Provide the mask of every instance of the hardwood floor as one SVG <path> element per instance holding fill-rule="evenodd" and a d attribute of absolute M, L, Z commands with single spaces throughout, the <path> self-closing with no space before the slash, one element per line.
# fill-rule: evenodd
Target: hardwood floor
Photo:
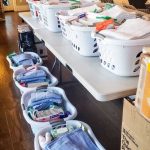
<path fill-rule="evenodd" d="M 15 86 L 12 79 L 12 72 L 9 68 L 8 63 L 6 60 L 6 56 L 11 52 L 17 50 L 17 24 L 20 23 L 20 19 L 17 17 L 17 13 L 6 13 L 5 17 L 6 21 L 4 22 L 0 22 L 0 108 L 0 150 L 33 150 L 33 136 L 29 126 L 25 121 L 22 115 L 22 113 L 20 105 L 20 94 L 18 90 Z"/>
<path fill-rule="evenodd" d="M 34 136 L 33 135 L 29 125 L 27 124 L 22 115 L 20 104 L 20 94 L 18 90 L 15 86 L 12 79 L 12 72 L 9 68 L 8 64 L 6 60 L 6 56 L 11 52 L 17 49 L 17 25 L 22 23 L 20 18 L 19 18 L 17 13 L 11 12 L 5 14 L 6 22 L 0 22 L 0 150 L 34 150 L 33 143 Z M 120 139 L 122 112 L 122 100 L 116 100 L 112 102 L 107 102 L 103 103 L 96 101 L 93 97 L 81 84 L 77 82 L 78 83 L 60 86 L 65 90 L 68 97 L 70 101 L 74 104 L 78 111 L 78 115 L 76 119 L 83 121 L 89 124 L 92 128 L 95 134 L 98 139 L 107 150 L 119 150 L 120 144 Z M 63 68 L 63 76 L 64 80 L 69 80 L 73 78 L 70 72 Z M 49 60 L 45 63 L 49 68 L 51 68 L 54 57 L 49 51 Z M 58 66 L 56 66 L 54 74 L 58 77 Z"/>

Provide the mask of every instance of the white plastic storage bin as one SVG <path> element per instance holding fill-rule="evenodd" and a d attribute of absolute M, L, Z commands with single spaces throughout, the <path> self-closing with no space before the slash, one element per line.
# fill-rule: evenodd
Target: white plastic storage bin
<path fill-rule="evenodd" d="M 31 87 L 24 87 L 20 85 L 16 79 L 16 76 L 20 74 L 21 73 L 25 72 L 27 70 L 23 68 L 21 68 L 19 69 L 15 71 L 14 71 L 13 75 L 13 79 L 15 83 L 15 84 L 19 89 L 21 93 L 22 93 L 26 92 L 30 90 L 34 90 L 38 87 L 29 88 Z M 47 74 L 48 75 L 49 75 L 52 82 L 48 85 L 50 86 L 54 86 L 58 84 L 58 82 L 57 78 L 52 75 L 49 71 L 47 67 L 42 66 L 38 66 L 38 68 L 44 70 Z"/>
<path fill-rule="evenodd" d="M 35 57 L 40 61 L 35 65 L 42 65 L 43 61 L 42 60 L 39 56 L 39 55 L 33 52 L 24 52 L 25 54 L 29 54 L 33 56 L 34 57 Z M 13 64 L 9 57 L 7 56 L 6 58 L 9 63 L 10 68 L 14 71 L 19 69 L 22 68 L 23 68 L 22 64 L 21 66 L 16 66 L 18 67 L 13 66 Z"/>
<path fill-rule="evenodd" d="M 97 9 L 101 10 L 100 7 L 97 6 L 94 1 L 81 1 L 80 8 L 75 9 L 73 10 L 61 11 L 57 13 L 57 15 L 59 19 L 61 26 L 62 34 L 67 40 L 71 40 L 71 31 L 70 26 L 67 22 L 68 20 L 72 20 L 74 17 L 74 19 L 76 18 L 77 20 L 77 16 L 80 14 L 84 13 L 88 13 L 93 10 L 97 10 Z M 91 13 L 92 15 L 93 17 L 93 13 Z M 88 15 L 89 17 L 89 14 Z"/>
<path fill-rule="evenodd" d="M 50 31 L 55 32 L 61 32 L 61 27 L 59 19 L 56 15 L 57 12 L 61 10 L 65 10 L 70 9 L 70 5 L 68 4 L 51 5 L 49 5 L 43 4 L 44 13 L 43 14 L 44 24 Z"/>
<path fill-rule="evenodd" d="M 44 23 L 44 19 L 43 15 L 44 11 L 43 6 L 39 1 L 38 3 L 34 3 L 36 4 L 34 5 L 36 10 L 37 16 L 38 19 L 40 23 Z"/>
<path fill-rule="evenodd" d="M 140 61 L 140 55 L 142 52 L 143 45 L 144 46 L 150 46 L 150 36 L 149 38 L 133 40 L 119 40 L 108 38 L 104 38 L 101 35 L 93 33 L 93 35 L 92 36 L 97 39 L 97 42 L 99 46 L 100 57 L 101 65 L 108 70 L 117 75 L 124 76 L 135 76 L 139 75 Z"/>
<path fill-rule="evenodd" d="M 66 37 L 66 39 L 71 41 L 71 29 L 69 24 L 67 22 L 66 24 L 66 19 L 70 18 L 69 17 L 69 16 L 58 15 L 57 13 L 57 16 L 59 19 L 61 27 L 62 34 L 65 39 Z"/>
<path fill-rule="evenodd" d="M 76 127 L 79 127 L 81 124 L 86 128 L 89 135 L 98 148 L 100 150 L 105 150 L 104 148 L 99 142 L 95 136 L 91 128 L 90 127 L 90 126 L 83 122 L 75 120 L 68 120 L 70 121 L 66 121 L 67 126 L 68 125 L 72 125 Z M 41 130 L 35 135 L 34 142 L 34 150 L 42 150 L 39 144 L 38 138 L 41 134 L 42 135 L 44 136 L 46 132 L 49 132 L 50 131 L 52 127 L 49 126 L 48 128 L 48 126 L 46 127 Z"/>
<path fill-rule="evenodd" d="M 23 94 L 21 98 L 21 103 L 23 114 L 24 117 L 27 122 L 29 123 L 34 134 L 38 132 L 45 127 L 49 125 L 50 127 L 50 123 L 48 122 L 37 122 L 33 120 L 28 116 L 27 112 L 27 108 L 31 95 L 31 93 L 35 92 L 37 90 L 35 89 L 28 91 Z M 77 115 L 77 111 L 76 109 L 71 103 L 66 96 L 66 95 L 63 89 L 56 87 L 48 87 L 47 90 L 50 91 L 54 91 L 54 92 L 59 94 L 62 95 L 64 103 L 64 106 L 66 109 L 68 111 L 72 114 L 70 115 L 66 118 L 63 119 L 66 121 L 72 119 L 74 119 Z"/>
<path fill-rule="evenodd" d="M 29 7 L 32 17 L 37 18 L 38 16 L 35 4 L 41 3 L 39 1 L 27 0 L 27 2 L 29 6 Z"/>
<path fill-rule="evenodd" d="M 77 51 L 80 55 L 85 56 L 97 56 L 99 55 L 98 51 L 99 49 L 97 44 L 96 37 L 94 40 L 91 36 L 91 32 L 96 28 L 92 27 L 83 27 L 72 25 L 70 25 L 71 29 L 71 40 L 73 49 Z"/>

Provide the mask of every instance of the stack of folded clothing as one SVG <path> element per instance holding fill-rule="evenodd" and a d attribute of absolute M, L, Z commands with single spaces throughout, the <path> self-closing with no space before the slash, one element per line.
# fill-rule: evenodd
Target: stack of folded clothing
<path fill-rule="evenodd" d="M 31 87 L 29 88 L 36 87 L 50 84 L 52 82 L 50 77 L 46 72 L 46 71 L 41 69 L 41 68 L 36 67 L 32 67 L 30 70 L 26 70 L 26 71 L 21 73 L 16 76 L 16 80 L 18 81 L 21 86 L 26 87 Z"/>
<path fill-rule="evenodd" d="M 125 10 L 121 7 L 116 5 L 116 6 L 112 4 L 107 4 L 99 6 L 95 4 L 95 5 L 83 8 L 82 7 L 82 11 L 81 8 L 80 8 L 72 10 L 64 11 L 60 11 L 60 15 L 65 16 L 65 21 L 72 25 L 74 25 L 84 27 L 95 27 L 96 25 L 96 23 L 100 23 L 110 19 L 112 19 L 114 20 L 116 25 L 118 25 L 122 24 L 125 20 L 129 19 L 136 18 L 136 15 L 137 16 L 135 12 L 129 12 Z M 109 5 L 109 9 L 108 7 Z"/>
<path fill-rule="evenodd" d="M 61 16 L 62 16 L 63 20 L 67 23 L 67 22 L 73 25 L 81 26 L 85 27 L 83 26 L 94 26 L 96 22 L 97 22 L 101 21 L 94 16 L 96 16 L 105 10 L 108 10 L 115 6 L 112 4 L 103 4 L 99 3 L 101 4 L 95 4 L 91 6 L 81 8 L 73 9 L 74 10 L 61 11 L 57 14 Z"/>
<path fill-rule="evenodd" d="M 75 127 L 70 125 L 66 125 L 62 124 L 63 125 L 52 128 L 50 132 L 46 132 L 45 137 L 44 137 L 40 135 L 39 138 L 39 143 L 42 149 L 47 150 L 55 150 L 53 149 L 62 150 L 78 150 L 82 149 L 87 150 L 99 150 L 97 146 L 95 144 L 91 139 L 86 131 L 85 127 L 81 124 L 81 126 L 79 127 Z"/>
<path fill-rule="evenodd" d="M 31 97 L 29 101 L 27 109 L 28 113 L 28 114 L 32 120 L 40 122 L 45 122 L 60 119 L 68 117 L 69 113 L 70 114 L 67 110 L 66 112 L 64 107 L 63 100 L 63 99 L 61 95 L 60 94 L 45 90 L 39 90 L 41 91 L 37 91 L 31 94 Z"/>
<path fill-rule="evenodd" d="M 35 57 L 30 54 L 25 53 L 15 54 L 17 53 L 13 53 L 8 56 L 11 61 L 13 65 L 13 66 L 17 67 L 21 65 L 24 67 L 31 66 L 39 62 L 39 58 Z"/>
<path fill-rule="evenodd" d="M 140 39 L 149 38 L 150 36 L 150 21 L 147 21 L 140 18 L 135 18 L 137 19 L 131 19 L 127 20 L 121 25 L 116 29 L 109 29 L 100 31 L 99 33 L 107 37 L 115 39 L 124 40 L 131 40 Z"/>

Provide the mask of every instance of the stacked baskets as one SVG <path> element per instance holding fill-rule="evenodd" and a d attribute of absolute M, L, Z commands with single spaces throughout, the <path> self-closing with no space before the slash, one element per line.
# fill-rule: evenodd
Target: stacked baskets
<path fill-rule="evenodd" d="M 22 94 L 21 101 L 21 106 L 23 113 L 24 118 L 31 127 L 32 131 L 35 136 L 34 144 L 35 148 L 35 150 L 39 150 L 43 149 L 40 147 L 39 140 L 39 135 L 43 135 L 47 132 L 51 132 L 49 131 L 56 126 L 55 125 L 62 121 L 62 123 L 71 126 L 76 127 L 76 128 L 82 125 L 86 130 L 87 134 L 89 135 L 97 149 L 102 150 L 104 150 L 103 146 L 100 144 L 94 135 L 91 129 L 87 124 L 80 121 L 73 120 L 77 115 L 77 111 L 76 109 L 71 103 L 68 99 L 63 89 L 56 87 L 51 87 L 56 85 L 58 81 L 57 80 L 48 70 L 45 66 L 40 66 L 40 63 L 36 64 L 36 69 L 41 69 L 45 71 L 50 77 L 52 82 L 49 86 L 31 88 L 25 87 L 23 87 L 17 82 L 16 77 L 17 75 L 22 74 L 22 73 L 35 67 L 35 66 L 30 66 L 29 68 L 25 68 L 22 66 L 18 66 L 18 68 L 14 68 L 12 60 L 12 59 L 9 57 L 13 55 L 8 55 L 10 56 L 7 56 L 7 60 L 9 61 L 10 67 L 14 70 L 13 77 L 15 83 L 17 87 L 18 87 Z M 42 115 L 48 115 L 43 112 L 49 107 L 50 110 L 51 108 L 51 114 L 53 111 L 53 117 L 49 115 L 49 118 L 46 118 L 51 120 L 34 120 L 36 119 L 31 117 L 31 112 L 34 114 L 38 111 L 43 113 L 40 117 L 43 118 L 44 116 Z M 53 104 L 59 111 L 60 108 L 64 110 L 67 114 L 68 115 L 60 114 L 59 114 L 61 118 L 59 118 L 56 115 L 55 111 L 57 112 L 54 108 Z M 56 97 L 54 97 L 55 94 L 60 96 L 61 100 L 61 105 L 63 106 L 56 105 Z M 32 53 L 28 52 L 26 53 L 31 54 L 38 59 L 39 59 L 39 55 Z M 45 93 L 47 92 L 51 95 L 48 99 L 48 94 Z M 45 102 L 47 99 L 49 103 Z M 35 102 L 37 107 L 35 108 Z M 31 110 L 31 106 L 33 110 L 32 112 Z M 30 110 L 30 114 L 29 116 L 29 112 Z M 38 116 L 35 115 L 37 118 Z M 18 55 L 20 54 L 15 54 Z"/>
<path fill-rule="evenodd" d="M 100 7 L 98 7 L 95 3 L 94 5 L 82 8 L 79 8 L 75 10 L 66 12 L 62 12 L 63 14 L 67 13 L 65 14 L 67 15 L 61 15 L 61 11 L 58 15 L 59 19 L 61 24 L 62 34 L 66 39 L 71 41 L 73 49 L 79 53 L 80 55 L 85 56 L 98 56 L 98 48 L 97 44 L 96 39 L 92 39 L 91 34 L 91 33 L 95 28 L 94 26 L 92 27 L 86 25 L 80 26 L 72 24 L 70 22 L 75 20 L 80 19 L 80 17 L 84 16 L 84 13 L 88 18 L 88 14 L 91 10 L 93 13 L 90 13 L 94 15 L 94 13 L 93 11 L 97 11 L 101 12 L 104 8 L 103 9 L 104 5 L 103 5 Z M 94 20 L 91 21 L 96 23 L 99 20 Z"/>
<path fill-rule="evenodd" d="M 68 120 L 67 122 L 66 120 L 66 125 L 76 126 L 77 127 L 81 125 L 85 127 L 83 128 L 85 128 L 87 133 L 90 137 L 99 150 L 105 150 L 104 148 L 99 142 L 95 136 L 91 128 L 90 127 L 90 126 L 83 122 L 75 120 Z M 44 128 L 38 132 L 35 136 L 34 142 L 34 146 L 35 150 L 42 150 L 41 146 L 40 148 L 39 140 L 39 136 L 42 136 L 40 135 L 44 136 L 46 132 L 50 132 L 52 129 L 52 127 L 46 127 Z"/>

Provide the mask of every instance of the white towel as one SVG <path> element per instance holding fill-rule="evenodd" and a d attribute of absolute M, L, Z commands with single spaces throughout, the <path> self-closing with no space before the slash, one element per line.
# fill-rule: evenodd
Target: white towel
<path fill-rule="evenodd" d="M 101 12 L 102 10 L 102 8 L 98 7 L 95 3 L 94 5 L 87 7 L 79 8 L 71 10 L 68 10 L 68 15 L 70 15 L 70 16 L 84 12 L 86 13 L 92 11 L 96 10 L 95 9 Z"/>
<path fill-rule="evenodd" d="M 97 17 L 109 16 L 115 19 L 118 19 L 116 20 L 120 23 L 125 19 L 131 19 L 136 18 L 136 13 L 132 12 L 128 12 L 124 10 L 124 9 L 117 5 L 113 7 L 98 14 L 92 15 L 94 16 L 90 15 L 89 16 L 90 18 L 94 17 L 95 19 L 97 15 Z"/>
<path fill-rule="evenodd" d="M 136 19 L 132 19 L 126 20 L 123 24 L 119 26 L 117 30 L 111 29 L 104 30 L 100 31 L 100 33 L 107 37 L 109 37 L 117 39 L 127 40 L 143 38 L 150 36 L 150 21 L 143 20 L 143 19 L 138 18 Z"/>

